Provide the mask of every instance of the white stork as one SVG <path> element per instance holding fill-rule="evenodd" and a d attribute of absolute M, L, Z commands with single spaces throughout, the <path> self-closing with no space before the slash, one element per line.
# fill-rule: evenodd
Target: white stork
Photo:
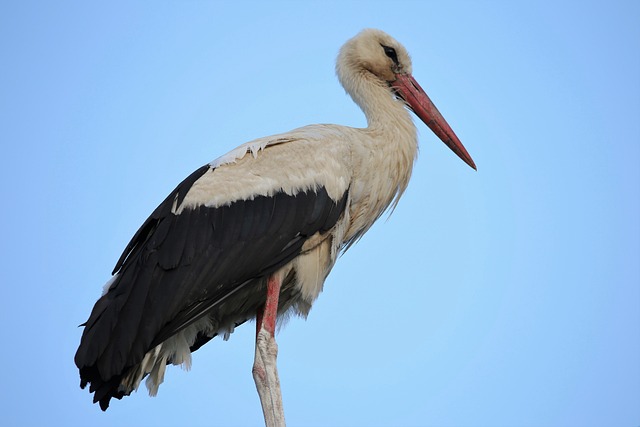
<path fill-rule="evenodd" d="M 192 353 L 217 335 L 228 337 L 235 327 L 255 317 L 257 321 L 256 355 L 253 370 L 267 425 L 284 424 L 276 362 L 277 347 L 274 336 L 276 318 L 292 312 L 306 318 L 339 254 L 358 240 L 387 209 L 396 205 L 407 186 L 417 152 L 417 132 L 407 108 L 412 111 L 465 162 L 475 169 L 474 161 L 413 76 L 409 55 L 402 45 L 382 31 L 367 28 L 351 39 L 340 49 L 336 69 L 341 85 L 365 113 L 369 127 L 363 129 L 334 125 L 311 125 L 285 133 L 251 141 L 193 172 L 170 193 L 138 230 L 117 262 L 111 278 L 87 320 L 75 358 L 83 389 L 88 383 L 94 399 L 104 411 L 112 398 L 120 399 L 136 390 L 144 377 L 151 396 L 156 394 L 167 364 L 190 366 Z"/>

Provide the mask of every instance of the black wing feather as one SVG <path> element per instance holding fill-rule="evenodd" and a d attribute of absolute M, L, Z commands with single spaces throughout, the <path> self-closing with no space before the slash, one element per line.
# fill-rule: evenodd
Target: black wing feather
<path fill-rule="evenodd" d="M 212 314 L 225 301 L 227 312 L 232 306 L 242 310 L 255 310 L 246 300 L 260 283 L 258 279 L 271 274 L 297 256 L 307 238 L 318 232 L 325 232 L 333 227 L 346 207 L 347 192 L 339 201 L 332 200 L 323 187 L 289 196 L 282 191 L 269 197 L 257 196 L 251 200 L 241 200 L 216 208 L 201 206 L 183 209 L 177 216 L 171 209 L 180 204 L 193 184 L 211 168 L 203 166 L 188 177 L 157 207 L 132 238 L 119 259 L 114 270 L 118 277 L 107 293 L 97 301 L 87 322 L 75 360 L 80 370 L 82 387 L 89 383 L 95 399 L 105 410 L 111 397 L 120 398 L 125 394 L 117 388 L 121 378 L 133 367 L 140 363 L 146 352 L 206 314 Z M 193 351 L 212 337 L 202 336 L 194 346 Z M 235 297 L 238 301 L 228 304 Z"/>
<path fill-rule="evenodd" d="M 118 260 L 112 272 L 113 275 L 120 270 L 128 257 L 148 239 L 153 232 L 156 246 L 166 237 L 166 234 L 160 233 L 155 233 L 160 219 L 167 217 L 170 213 L 174 203 L 181 204 L 189 190 L 196 181 L 210 169 L 210 165 L 205 165 L 195 171 L 180 183 L 154 211 L 134 235 Z M 168 231 L 168 229 L 159 231 Z"/>

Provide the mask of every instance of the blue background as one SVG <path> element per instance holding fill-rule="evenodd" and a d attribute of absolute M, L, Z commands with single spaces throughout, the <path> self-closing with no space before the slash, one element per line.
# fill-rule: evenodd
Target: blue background
<path fill-rule="evenodd" d="M 382 28 L 405 45 L 413 57 L 414 73 L 479 165 L 476 173 L 452 154 L 423 124 L 418 123 L 422 148 L 409 189 L 390 219 L 381 221 L 337 263 L 307 321 L 292 319 L 279 335 L 279 365 L 287 420 L 291 426 L 639 426 L 640 420 L 640 2 L 596 2 L 432 1 L 231 3 L 199 1 L 109 2 L 3 2 L 0 8 L 0 120 L 2 144 L 1 283 L 0 424 L 9 426 L 260 425 L 263 419 L 251 375 L 254 327 L 240 327 L 227 343 L 216 339 L 196 353 L 190 373 L 171 366 L 157 398 L 149 398 L 144 388 L 102 413 L 79 386 L 73 358 L 84 322 L 127 241 L 150 212 L 191 171 L 245 141 L 314 122 L 366 126 L 363 115 L 341 89 L 334 76 L 334 61 L 340 45 L 364 27 Z"/>

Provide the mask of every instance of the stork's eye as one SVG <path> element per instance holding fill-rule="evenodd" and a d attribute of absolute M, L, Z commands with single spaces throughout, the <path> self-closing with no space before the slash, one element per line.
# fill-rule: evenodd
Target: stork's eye
<path fill-rule="evenodd" d="M 395 64 L 399 66 L 399 62 L 397 56 L 396 50 L 392 47 L 381 45 L 383 48 L 386 55 L 387 56 L 392 59 Z"/>

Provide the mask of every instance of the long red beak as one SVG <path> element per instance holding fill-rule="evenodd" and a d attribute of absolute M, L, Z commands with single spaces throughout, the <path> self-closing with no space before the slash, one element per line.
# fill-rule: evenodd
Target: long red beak
<path fill-rule="evenodd" d="M 390 84 L 410 107 L 417 116 L 461 159 L 475 170 L 477 170 L 476 166 L 471 157 L 454 132 L 425 92 L 411 75 L 407 74 L 398 74 L 396 80 Z"/>

